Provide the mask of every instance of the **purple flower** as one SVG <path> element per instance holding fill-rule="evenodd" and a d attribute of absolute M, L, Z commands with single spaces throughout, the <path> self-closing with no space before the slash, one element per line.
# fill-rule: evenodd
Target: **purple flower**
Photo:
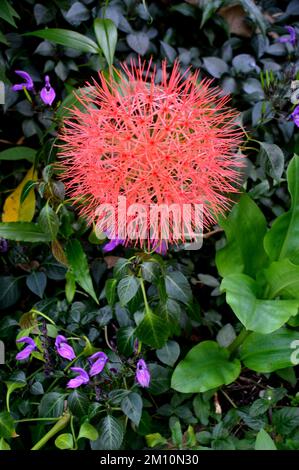
<path fill-rule="evenodd" d="M 150 381 L 150 373 L 146 364 L 144 360 L 142 359 L 140 359 L 137 363 L 137 368 L 135 377 L 137 382 L 142 386 L 140 387 L 149 387 Z"/>
<path fill-rule="evenodd" d="M 0 253 L 6 253 L 8 250 L 8 243 L 6 239 L 2 238 L 0 238 Z"/>
<path fill-rule="evenodd" d="M 51 87 L 49 76 L 45 76 L 45 85 L 40 92 L 40 97 L 44 104 L 49 105 L 51 106 L 56 96 L 55 90 Z"/>
<path fill-rule="evenodd" d="M 87 384 L 89 381 L 89 377 L 87 372 L 83 369 L 79 367 L 71 367 L 70 369 L 78 374 L 77 377 L 74 378 L 70 380 L 67 384 L 67 388 L 73 388 L 71 389 L 77 388 L 84 384 Z"/>
<path fill-rule="evenodd" d="M 122 245 L 123 245 L 125 241 L 121 239 L 116 239 L 118 238 L 110 240 L 103 248 L 103 251 L 106 252 L 108 252 L 114 250 L 117 246 Z"/>
<path fill-rule="evenodd" d="M 89 357 L 88 359 L 91 365 L 90 369 L 89 374 L 91 377 L 101 373 L 105 366 L 108 359 L 107 355 L 103 352 L 96 352 L 96 353 Z"/>
<path fill-rule="evenodd" d="M 72 347 L 68 344 L 67 340 L 64 336 L 60 335 L 59 334 L 56 338 L 55 342 L 55 346 L 58 354 L 62 357 L 66 359 L 71 361 L 72 360 L 76 357 L 75 353 Z"/>
<path fill-rule="evenodd" d="M 279 42 L 282 43 L 289 43 L 295 46 L 296 42 L 296 31 L 294 27 L 290 26 L 285 26 L 285 29 L 288 31 L 289 35 L 283 36 L 279 38 Z"/>
<path fill-rule="evenodd" d="M 297 127 L 299 127 L 299 104 L 298 107 L 297 105 L 291 115 L 291 117 Z"/>
<path fill-rule="evenodd" d="M 152 247 L 156 253 L 163 255 L 163 256 L 167 254 L 167 245 L 165 241 L 166 240 L 159 240 L 161 241 L 155 240 L 154 239 L 151 243 Z"/>
<path fill-rule="evenodd" d="M 33 81 L 31 77 L 27 72 L 19 70 L 17 70 L 14 72 L 26 81 L 20 84 L 16 84 L 12 86 L 12 90 L 15 91 L 21 91 L 25 88 L 30 91 L 31 90 L 33 90 L 34 86 L 34 85 Z"/>
<path fill-rule="evenodd" d="M 24 343 L 29 345 L 25 347 L 25 348 L 16 355 L 16 359 L 19 360 L 23 360 L 28 358 L 35 349 L 37 349 L 37 347 L 34 341 L 34 340 L 29 337 L 23 337 L 15 341 L 18 343 Z"/>

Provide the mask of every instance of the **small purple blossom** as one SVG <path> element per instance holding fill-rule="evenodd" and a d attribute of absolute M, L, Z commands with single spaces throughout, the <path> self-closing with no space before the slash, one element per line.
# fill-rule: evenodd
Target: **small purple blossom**
<path fill-rule="evenodd" d="M 289 35 L 287 35 L 280 37 L 278 41 L 281 43 L 289 43 L 295 46 L 297 38 L 296 31 L 294 27 L 290 26 L 285 26 L 285 29 L 288 31 Z"/>
<path fill-rule="evenodd" d="M 62 335 L 58 335 L 56 338 L 55 342 L 55 346 L 58 354 L 62 357 L 70 361 L 74 359 L 76 357 L 75 353 L 73 349 L 68 343 L 66 338 Z"/>
<path fill-rule="evenodd" d="M 24 343 L 29 345 L 27 346 L 16 355 L 16 359 L 19 360 L 23 360 L 28 358 L 35 349 L 37 349 L 37 347 L 34 341 L 34 340 L 29 337 L 23 337 L 15 341 L 18 343 Z"/>
<path fill-rule="evenodd" d="M 291 117 L 297 127 L 299 127 L 299 104 L 298 107 L 297 105 L 291 115 Z"/>
<path fill-rule="evenodd" d="M 117 246 L 122 245 L 126 242 L 125 241 L 121 239 L 116 238 L 111 240 L 103 247 L 103 251 L 105 252 L 109 252 L 115 249 Z"/>
<path fill-rule="evenodd" d="M 21 91 L 25 88 L 29 91 L 33 90 L 34 89 L 34 85 L 33 81 L 31 77 L 27 72 L 19 70 L 16 70 L 15 73 L 20 76 L 23 80 L 26 80 L 24 82 L 20 84 L 16 84 L 12 86 L 12 90 L 15 91 Z"/>
<path fill-rule="evenodd" d="M 137 363 L 137 368 L 135 377 L 137 382 L 142 386 L 140 387 L 149 387 L 150 381 L 150 373 L 146 364 L 144 360 L 142 359 L 140 359 Z"/>
<path fill-rule="evenodd" d="M 78 374 L 77 377 L 74 378 L 70 380 L 67 384 L 67 388 L 71 388 L 72 389 L 80 387 L 81 385 L 89 383 L 89 376 L 87 372 L 83 369 L 79 367 L 72 367 L 69 369 Z"/>
<path fill-rule="evenodd" d="M 100 373 L 101 373 L 105 366 L 108 359 L 107 355 L 103 352 L 97 352 L 88 358 L 89 363 L 90 361 L 91 367 L 89 373 L 90 377 L 94 376 Z"/>
<path fill-rule="evenodd" d="M 47 76 L 49 75 L 45 76 L 45 85 L 40 92 L 40 97 L 44 104 L 49 105 L 51 106 L 56 96 L 56 94 L 54 88 L 51 86 L 49 76 Z"/>
<path fill-rule="evenodd" d="M 8 243 L 6 239 L 2 238 L 0 238 L 0 253 L 6 253 L 8 250 Z"/>

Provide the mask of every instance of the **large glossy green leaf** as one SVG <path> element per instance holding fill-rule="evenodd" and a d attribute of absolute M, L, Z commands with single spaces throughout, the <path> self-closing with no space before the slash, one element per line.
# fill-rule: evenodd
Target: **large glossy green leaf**
<path fill-rule="evenodd" d="M 10 413 L 4 411 L 0 413 L 0 437 L 7 438 L 11 438 L 14 432 L 14 420 L 10 414 Z"/>
<path fill-rule="evenodd" d="M 37 152 L 33 149 L 28 147 L 19 146 L 7 149 L 0 152 L 0 160 L 9 160 L 11 161 L 25 159 L 33 163 Z"/>
<path fill-rule="evenodd" d="M 0 236 L 7 239 L 16 241 L 33 242 L 48 242 L 51 240 L 49 234 L 44 232 L 41 227 L 37 224 L 29 222 L 7 222 L 5 223 L 0 223 Z"/>
<path fill-rule="evenodd" d="M 159 316 L 150 311 L 148 311 L 135 330 L 135 334 L 138 339 L 147 345 L 158 349 L 164 346 L 168 338 L 169 334 L 168 326 L 163 319 Z"/>
<path fill-rule="evenodd" d="M 224 278 L 219 289 L 226 292 L 226 300 L 235 314 L 247 330 L 255 331 L 259 333 L 268 334 L 278 329 L 288 321 L 290 317 L 296 315 L 299 307 L 299 300 L 266 300 L 258 298 L 258 286 L 255 280 L 244 274 L 233 274 Z"/>
<path fill-rule="evenodd" d="M 299 264 L 299 192 L 299 156 L 295 156 L 291 161 L 287 170 L 288 186 L 292 201 L 290 210 L 277 218 L 265 237 L 264 242 L 265 249 L 269 256 L 273 260 L 280 260 L 284 258 L 290 258 L 294 263 Z"/>
<path fill-rule="evenodd" d="M 106 19 L 96 18 L 94 22 L 94 29 L 97 41 L 102 51 L 109 66 L 113 64 L 114 55 L 117 42 L 117 29 L 114 23 L 111 19 Z"/>
<path fill-rule="evenodd" d="M 75 49 L 81 52 L 88 52 L 96 54 L 100 53 L 99 52 L 99 47 L 93 40 L 86 36 L 77 32 L 65 29 L 55 28 L 47 28 L 49 29 L 40 30 L 24 34 L 38 37 L 51 42 Z"/>
<path fill-rule="evenodd" d="M 221 348 L 215 341 L 205 341 L 200 343 L 190 350 L 186 356 L 177 366 L 174 371 L 171 382 L 172 388 L 183 393 L 187 393 L 204 392 L 233 382 L 240 375 L 241 366 L 238 359 L 230 360 L 228 350 Z"/>
<path fill-rule="evenodd" d="M 281 328 L 270 335 L 266 335 L 257 333 L 251 333 L 245 340 L 241 346 L 240 351 L 240 357 L 246 367 L 257 372 L 267 373 L 293 366 L 292 357 L 293 350 L 292 345 L 293 341 L 298 341 L 298 332 L 296 331 L 285 328 Z"/>
<path fill-rule="evenodd" d="M 76 282 L 98 303 L 98 299 L 93 286 L 86 255 L 79 241 L 74 239 L 68 241 L 65 249 L 68 262 L 71 269 L 75 277 Z"/>
<path fill-rule="evenodd" d="M 219 273 L 224 277 L 230 274 L 238 272 L 243 272 L 255 278 L 258 271 L 264 267 L 267 262 L 267 257 L 263 247 L 263 241 L 266 231 L 266 219 L 256 204 L 249 196 L 244 194 L 238 203 L 236 204 L 227 218 L 220 221 L 220 225 L 224 228 L 227 239 L 227 243 L 225 247 L 218 251 L 216 255 L 216 263 Z"/>
<path fill-rule="evenodd" d="M 256 437 L 255 446 L 255 450 L 277 450 L 276 446 L 270 435 L 263 429 L 261 429 L 258 433 Z"/>
<path fill-rule="evenodd" d="M 294 298 L 299 299 L 299 266 L 294 264 L 287 259 L 283 259 L 272 263 L 264 272 L 265 277 L 268 285 L 267 293 L 269 298 L 274 298 L 278 296 L 285 298 Z"/>

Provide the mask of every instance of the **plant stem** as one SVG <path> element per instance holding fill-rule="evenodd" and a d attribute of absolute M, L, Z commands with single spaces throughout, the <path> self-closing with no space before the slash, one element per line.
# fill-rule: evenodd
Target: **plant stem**
<path fill-rule="evenodd" d="M 235 339 L 230 345 L 228 348 L 230 355 L 231 356 L 235 353 L 240 346 L 251 332 L 252 331 L 246 330 L 244 327 L 239 334 Z"/>
<path fill-rule="evenodd" d="M 71 416 L 69 412 L 67 412 L 62 416 L 61 416 L 56 424 L 50 429 L 48 433 L 47 433 L 33 446 L 31 450 L 38 450 L 42 448 L 51 438 L 65 427 L 69 423 Z"/>
<path fill-rule="evenodd" d="M 151 310 L 148 303 L 146 293 L 145 287 L 144 285 L 144 281 L 142 277 L 139 278 L 139 279 L 143 296 L 145 307 L 146 314 L 150 314 L 151 312 Z"/>
<path fill-rule="evenodd" d="M 43 313 L 37 310 L 33 309 L 31 309 L 30 312 L 36 315 L 41 316 L 47 320 L 52 324 L 55 325 L 55 322 L 49 317 Z"/>

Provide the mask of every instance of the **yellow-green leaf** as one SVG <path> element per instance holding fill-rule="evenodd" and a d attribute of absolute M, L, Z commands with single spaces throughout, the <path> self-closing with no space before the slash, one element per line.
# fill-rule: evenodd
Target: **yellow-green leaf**
<path fill-rule="evenodd" d="M 21 195 L 24 187 L 28 181 L 37 181 L 37 173 L 33 166 L 32 166 L 16 189 L 7 198 L 4 203 L 2 219 L 3 222 L 31 222 L 33 218 L 35 211 L 35 202 L 36 204 L 34 189 L 31 189 L 28 195 L 25 200 L 21 204 Z"/>

